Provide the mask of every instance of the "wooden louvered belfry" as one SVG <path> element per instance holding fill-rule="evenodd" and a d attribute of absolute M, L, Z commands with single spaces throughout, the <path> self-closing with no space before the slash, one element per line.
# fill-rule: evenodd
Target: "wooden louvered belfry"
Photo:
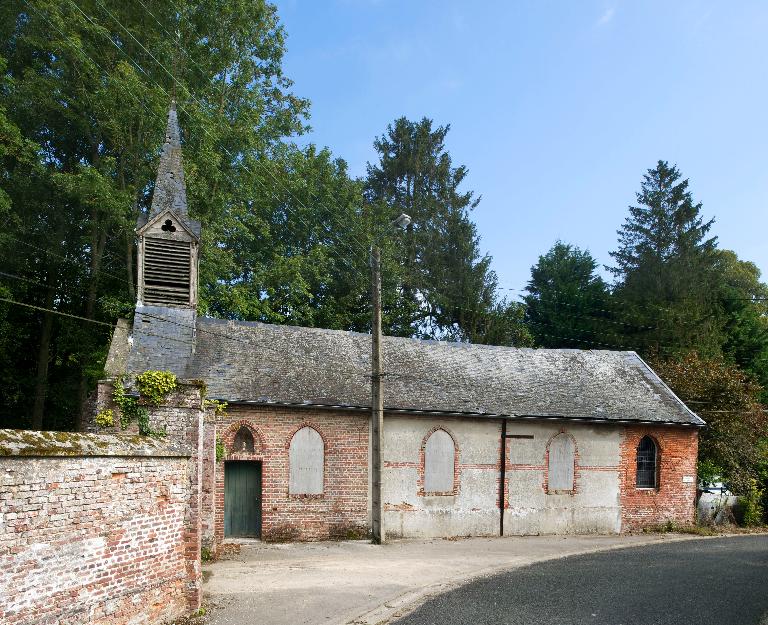
<path fill-rule="evenodd" d="M 149 215 L 140 218 L 137 229 L 138 241 L 138 304 L 146 306 L 177 307 L 195 308 L 197 304 L 197 278 L 200 226 L 199 222 L 190 219 L 187 210 L 186 192 L 181 152 L 181 142 L 175 103 L 172 103 L 168 117 L 168 123 Z"/>

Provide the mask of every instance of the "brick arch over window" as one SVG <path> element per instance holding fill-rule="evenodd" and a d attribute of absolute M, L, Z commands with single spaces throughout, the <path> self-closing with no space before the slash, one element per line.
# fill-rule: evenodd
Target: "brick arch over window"
<path fill-rule="evenodd" d="M 422 443 L 423 494 L 431 495 L 456 495 L 458 456 L 458 448 L 452 434 L 442 427 L 437 427 L 428 433 Z"/>
<path fill-rule="evenodd" d="M 250 422 L 246 420 L 240 420 L 230 424 L 227 428 L 222 437 L 228 456 L 241 456 L 260 455 L 264 453 L 264 439 L 259 429 Z M 244 439 L 248 442 L 245 432 L 251 435 L 253 445 L 251 449 L 242 450 L 242 443 Z"/>
<path fill-rule="evenodd" d="M 317 429 L 309 425 L 305 425 L 297 430 L 290 439 L 289 448 L 289 495 L 322 495 L 324 491 L 324 475 L 325 441 Z"/>
<path fill-rule="evenodd" d="M 255 444 L 253 435 L 246 426 L 241 426 L 235 435 L 233 445 L 234 450 L 240 452 L 247 452 L 254 453 Z"/>
<path fill-rule="evenodd" d="M 571 434 L 562 431 L 549 439 L 547 446 L 547 492 L 573 492 L 575 488 L 575 470 L 577 451 L 576 441 Z"/>
<path fill-rule="evenodd" d="M 660 464 L 660 447 L 657 440 L 653 437 L 649 435 L 645 435 L 640 440 L 636 449 L 636 488 L 658 488 L 660 480 L 659 472 Z"/>

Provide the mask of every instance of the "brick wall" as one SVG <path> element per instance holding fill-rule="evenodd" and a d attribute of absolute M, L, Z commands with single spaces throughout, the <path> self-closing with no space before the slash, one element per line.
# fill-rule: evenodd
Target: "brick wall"
<path fill-rule="evenodd" d="M 185 384 L 164 408 L 149 413 L 153 427 L 168 424 L 170 434 L 163 438 L 110 434 L 81 434 L 0 430 L 0 622 L 6 625 L 79 625 L 84 623 L 110 625 L 156 625 L 199 609 L 201 594 L 200 548 L 201 532 L 202 416 L 200 388 Z"/>
<path fill-rule="evenodd" d="M 624 430 L 621 441 L 620 494 L 622 521 L 622 531 L 631 531 L 669 522 L 686 525 L 694 522 L 696 486 L 696 466 L 698 443 L 698 430 L 694 428 L 670 427 L 628 426 Z M 641 439 L 648 434 L 657 442 L 659 470 L 658 477 L 658 488 L 637 488 L 636 483 L 636 449 Z"/>
<path fill-rule="evenodd" d="M 142 612 L 137 622 L 155 623 L 186 612 L 184 525 L 187 496 L 187 457 L 77 457 L 3 458 L 0 462 L 0 518 L 0 621 L 9 625 L 31 625 L 95 623 L 122 623 Z M 119 452 L 118 445 L 111 445 L 111 452 Z"/>
<path fill-rule="evenodd" d="M 367 413 L 284 407 L 251 407 L 229 406 L 226 416 L 216 417 L 217 433 L 227 447 L 227 456 L 214 470 L 207 473 L 207 480 L 215 479 L 215 521 L 217 542 L 224 538 L 225 481 L 226 461 L 242 460 L 260 462 L 262 466 L 262 539 L 267 541 L 340 539 L 365 536 L 368 532 L 368 459 L 369 421 Z M 293 434 L 304 426 L 314 427 L 323 439 L 325 447 L 323 493 L 319 495 L 289 495 L 289 446 Z M 251 454 L 233 451 L 234 436 L 241 425 L 248 427 L 254 437 L 254 450 Z"/>

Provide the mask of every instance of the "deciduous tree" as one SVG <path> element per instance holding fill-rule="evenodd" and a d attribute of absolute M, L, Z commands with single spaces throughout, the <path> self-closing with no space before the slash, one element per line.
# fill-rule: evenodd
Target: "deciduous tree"
<path fill-rule="evenodd" d="M 705 358 L 693 351 L 683 356 L 664 359 L 656 358 L 651 362 L 654 368 L 675 393 L 707 422 L 707 426 L 700 431 L 699 460 L 709 465 L 709 471 L 717 471 L 730 482 L 735 493 L 744 494 L 750 490 L 751 480 L 761 478 L 761 468 L 768 464 L 768 414 L 759 401 L 760 387 L 734 365 L 730 364 L 719 358 Z"/>

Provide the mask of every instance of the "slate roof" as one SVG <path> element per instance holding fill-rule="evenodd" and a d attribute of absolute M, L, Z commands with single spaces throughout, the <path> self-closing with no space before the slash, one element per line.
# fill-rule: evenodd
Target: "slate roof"
<path fill-rule="evenodd" d="M 384 337 L 384 409 L 473 415 L 653 422 L 703 426 L 704 422 L 687 408 L 635 352 L 511 348 Z M 189 356 L 182 375 L 206 381 L 210 396 L 232 402 L 243 402 L 360 407 L 370 407 L 370 335 L 341 331 L 197 318 L 194 354 Z"/>
<path fill-rule="evenodd" d="M 687 408 L 634 352 L 526 349 L 460 344 L 387 337 L 383 338 L 384 402 L 386 410 L 494 416 L 630 421 L 703 425 L 703 421 Z M 212 397 L 226 401 L 370 408 L 370 335 L 319 329 L 195 318 L 194 308 L 149 306 L 137 304 L 130 343 L 127 327 L 117 326 L 107 362 L 107 371 L 136 373 L 149 369 L 166 369 L 186 378 L 204 379 Z M 171 209 L 199 237 L 201 224 L 189 219 L 183 169 L 181 139 L 175 103 L 172 102 L 149 215 L 139 218 L 139 230 L 153 218 Z"/>
<path fill-rule="evenodd" d="M 158 170 L 150 209 L 148 215 L 140 215 L 136 228 L 141 229 L 148 221 L 167 210 L 172 210 L 179 220 L 183 221 L 187 228 L 199 238 L 201 231 L 200 223 L 189 218 L 182 158 L 181 131 L 179 127 L 175 101 L 173 101 L 169 109 L 164 142 L 158 165 Z"/>

